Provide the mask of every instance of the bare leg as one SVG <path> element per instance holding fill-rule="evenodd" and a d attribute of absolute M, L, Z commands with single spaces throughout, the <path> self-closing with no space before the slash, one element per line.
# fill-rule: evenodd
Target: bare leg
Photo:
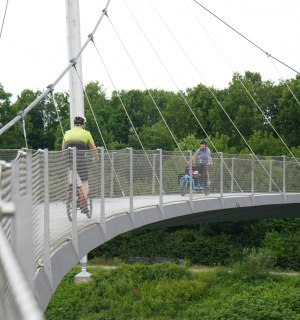
<path fill-rule="evenodd" d="M 82 187 L 81 185 L 83 195 L 84 195 L 85 200 L 84 201 L 81 205 L 80 208 L 82 213 L 88 215 L 89 218 L 89 210 L 87 200 L 87 198 L 89 190 L 89 185 L 88 180 L 84 180 L 83 182 L 82 180 Z"/>
<path fill-rule="evenodd" d="M 89 185 L 88 180 L 84 180 L 86 181 L 82 181 L 82 187 L 83 193 L 85 197 L 86 200 L 87 198 L 87 196 L 89 192 Z"/>
<path fill-rule="evenodd" d="M 207 181 L 206 179 L 206 184 L 208 187 L 209 189 L 210 185 L 211 181 L 210 182 L 209 168 L 207 168 L 206 173 L 206 177 Z"/>

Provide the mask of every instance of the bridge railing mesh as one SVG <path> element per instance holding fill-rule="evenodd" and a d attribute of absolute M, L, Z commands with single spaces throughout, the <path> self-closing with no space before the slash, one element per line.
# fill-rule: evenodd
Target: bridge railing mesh
<path fill-rule="evenodd" d="M 3 208 L 9 204 L 13 203 L 12 198 L 17 195 L 12 194 L 12 164 L 2 160 L 0 163 L 0 247 L 0 319 L 7 320 L 34 320 L 43 319 L 43 315 L 38 306 L 32 290 L 29 284 L 18 259 L 14 254 L 13 243 L 15 246 L 15 230 L 13 227 L 15 218 L 10 211 L 9 215 Z M 23 196 L 27 191 L 26 174 L 26 158 L 24 153 L 17 159 L 18 171 L 16 192 Z M 16 161 L 17 152 L 12 152 L 10 157 L 6 157 L 11 161 Z"/>
<path fill-rule="evenodd" d="M 1 320 L 42 320 L 43 316 L 33 295 L 33 291 L 29 286 L 27 281 L 19 265 L 17 258 L 14 256 L 13 251 L 6 237 L 6 236 L 4 231 L 0 223 L 0 312 Z"/>
<path fill-rule="evenodd" d="M 11 166 L 10 164 L 3 161 L 1 162 L 0 163 L 0 200 L 6 201 L 7 202 L 11 200 Z M 11 218 L 7 217 L 3 217 L 1 220 L 1 224 L 4 232 L 8 240 L 12 239 L 11 238 Z"/>

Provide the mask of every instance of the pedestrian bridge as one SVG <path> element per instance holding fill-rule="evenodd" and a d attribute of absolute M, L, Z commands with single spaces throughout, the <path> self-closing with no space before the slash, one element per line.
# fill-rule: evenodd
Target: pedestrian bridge
<path fill-rule="evenodd" d="M 65 274 L 83 257 L 94 248 L 121 234 L 130 230 L 212 222 L 248 220 L 281 217 L 300 217 L 300 186 L 299 175 L 300 169 L 299 160 L 285 157 L 263 157 L 244 155 L 213 154 L 213 165 L 211 171 L 211 187 L 210 194 L 196 193 L 190 188 L 184 197 L 180 194 L 178 176 L 185 171 L 186 163 L 191 157 L 191 153 L 173 152 L 159 150 L 149 151 L 137 151 L 130 148 L 111 152 L 100 147 L 96 152 L 86 151 L 87 165 L 83 169 L 76 166 L 76 158 L 81 151 L 75 149 L 53 152 L 46 150 L 0 150 L 0 298 L 0 314 L 9 315 L 6 319 L 42 319 L 42 312 L 47 306 L 52 294 Z M 82 184 L 76 173 L 80 169 L 88 171 L 89 181 L 90 210 L 93 215 L 89 218 L 76 209 L 76 186 Z M 67 216 L 66 191 L 71 184 L 72 195 L 70 216 Z M 69 171 L 71 162 L 73 170 Z"/>

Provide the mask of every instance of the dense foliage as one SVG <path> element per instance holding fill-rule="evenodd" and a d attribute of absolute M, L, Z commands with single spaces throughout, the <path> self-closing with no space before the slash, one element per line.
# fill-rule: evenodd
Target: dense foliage
<path fill-rule="evenodd" d="M 300 123 L 300 109 L 296 97 L 300 95 L 300 76 L 287 81 L 288 86 L 284 83 L 275 84 L 269 81 L 262 81 L 260 74 L 247 71 L 243 76 L 237 73 L 233 77 L 227 88 L 223 89 L 210 88 L 200 84 L 193 88 L 189 88 L 184 92 L 171 92 L 160 90 L 154 90 L 146 91 L 134 90 L 115 92 L 108 98 L 102 86 L 96 82 L 92 82 L 86 85 L 85 106 L 85 114 L 88 120 L 88 127 L 95 139 L 97 146 L 105 145 L 110 149 L 118 149 L 130 146 L 136 149 L 142 149 L 135 132 L 137 133 L 145 149 L 156 149 L 173 150 L 177 148 L 176 141 L 184 149 L 196 149 L 195 140 L 209 135 L 219 151 L 230 153 L 249 152 L 248 148 L 240 134 L 241 133 L 256 154 L 265 155 L 275 155 L 290 154 L 280 140 L 279 135 L 296 156 L 300 156 L 300 137 L 298 130 Z M 42 100 L 25 118 L 27 137 L 29 148 L 48 148 L 49 150 L 60 149 L 62 137 L 62 132 L 57 114 L 58 112 L 64 131 L 70 126 L 68 93 L 55 93 L 55 99 L 59 110 L 55 110 L 53 99 L 49 96 Z M 16 116 L 21 111 L 25 109 L 40 93 L 29 90 L 24 90 L 13 104 L 11 101 L 11 94 L 6 92 L 0 83 L 0 123 L 1 127 Z M 20 148 L 25 146 L 21 122 L 11 128 L 1 137 L 0 148 Z"/>
<path fill-rule="evenodd" d="M 113 239 L 94 250 L 90 254 L 90 258 L 97 257 L 107 258 L 105 259 L 116 257 L 125 261 L 130 257 L 148 257 L 152 262 L 158 257 L 163 257 L 189 260 L 191 263 L 211 266 L 218 265 L 228 265 L 241 260 L 253 249 L 264 249 L 269 251 L 273 258 L 275 266 L 282 269 L 295 270 L 300 270 L 300 218 L 296 219 L 276 219 L 272 220 L 268 219 L 258 221 L 238 222 L 233 223 L 229 222 L 193 225 L 174 228 L 128 232 Z"/>
<path fill-rule="evenodd" d="M 243 271 L 234 269 L 230 272 L 226 270 L 193 273 L 185 267 L 165 263 L 153 265 L 119 265 L 115 270 L 94 269 L 88 269 L 93 275 L 93 281 L 78 285 L 74 283 L 74 275 L 80 271 L 76 268 L 66 276 L 54 294 L 45 314 L 47 320 L 90 320 L 155 319 L 168 320 L 175 319 L 186 320 L 212 319 L 217 320 L 225 319 L 230 320 L 282 320 L 298 320 L 300 312 L 300 298 L 299 291 L 300 279 L 299 275 L 290 276 L 265 274 L 261 276 L 251 277 Z"/>
<path fill-rule="evenodd" d="M 276 271 L 276 267 L 299 270 L 300 262 L 300 219 L 268 219 L 254 222 L 224 223 L 205 224 L 169 229 L 161 229 L 127 233 L 112 240 L 93 251 L 90 255 L 108 258 L 117 257 L 125 259 L 131 255 L 135 255 L 151 257 L 153 261 L 158 261 L 157 256 L 186 258 L 184 267 L 168 263 L 140 265 L 142 264 L 126 265 L 118 263 L 116 269 L 88 268 L 93 275 L 93 282 L 79 285 L 74 284 L 74 275 L 81 270 L 77 267 L 65 277 L 53 296 L 46 313 L 47 320 L 70 319 L 74 320 L 127 319 L 167 319 L 263 320 L 267 319 L 278 320 L 299 320 L 300 308 L 300 297 L 299 293 L 300 277 L 299 273 L 271 272 Z M 195 273 L 188 270 L 189 260 L 193 263 L 212 264 L 227 264 L 228 268 L 207 269 L 200 267 L 196 271 L 208 271 Z"/>

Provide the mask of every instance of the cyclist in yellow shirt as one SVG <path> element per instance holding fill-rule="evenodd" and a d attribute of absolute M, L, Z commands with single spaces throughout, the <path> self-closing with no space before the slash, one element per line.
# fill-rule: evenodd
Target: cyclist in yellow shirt
<path fill-rule="evenodd" d="M 66 150 L 70 147 L 76 147 L 76 150 L 80 150 L 77 153 L 77 171 L 82 183 L 82 190 L 86 200 L 89 191 L 88 176 L 88 159 L 86 159 L 85 154 L 82 150 L 86 150 L 90 149 L 93 150 L 97 148 L 92 137 L 91 133 L 85 129 L 86 122 L 86 118 L 82 116 L 76 116 L 74 119 L 74 127 L 70 130 L 66 131 L 63 138 L 62 146 L 62 150 Z"/>

